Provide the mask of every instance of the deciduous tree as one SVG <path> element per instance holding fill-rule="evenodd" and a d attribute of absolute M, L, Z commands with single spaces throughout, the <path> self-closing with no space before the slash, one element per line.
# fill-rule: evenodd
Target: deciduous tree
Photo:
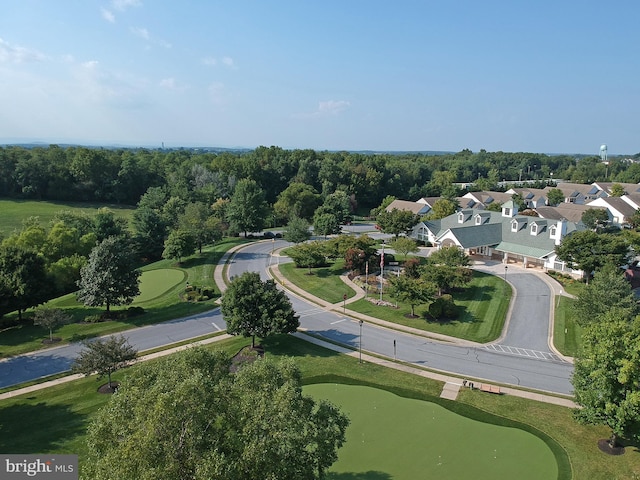
<path fill-rule="evenodd" d="M 229 359 L 223 353 L 194 348 L 137 367 L 121 384 L 118 391 L 96 414 L 88 429 L 88 456 L 84 469 L 87 477 L 99 480 L 132 478 L 143 480 L 198 480 L 223 479 L 262 480 L 266 479 L 313 480 L 324 478 L 325 472 L 337 460 L 337 451 L 344 444 L 348 418 L 335 407 L 323 400 L 316 401 L 302 393 L 300 372 L 291 358 L 279 362 L 266 358 L 244 366 L 235 374 L 229 374 Z"/>
<path fill-rule="evenodd" d="M 77 294 L 78 300 L 89 306 L 100 306 L 105 305 L 108 313 L 112 305 L 116 306 L 130 304 L 139 293 L 139 278 L 142 272 L 135 268 L 135 258 L 129 241 L 123 237 L 109 237 L 94 248 L 90 254 L 88 262 L 81 270 L 81 277 L 78 283 L 79 290 Z"/>
<path fill-rule="evenodd" d="M 400 276 L 390 276 L 389 279 L 391 296 L 396 298 L 398 301 L 410 304 L 411 308 L 411 316 L 415 318 L 415 305 L 424 304 L 434 300 L 437 288 L 434 284 L 421 278 L 413 278 L 402 273 Z"/>
<path fill-rule="evenodd" d="M 289 221 L 284 232 L 284 239 L 297 244 L 307 241 L 311 236 L 308 222 L 304 219 L 293 216 Z"/>
<path fill-rule="evenodd" d="M 49 330 L 49 338 L 50 342 L 53 342 L 52 330 L 58 326 L 71 322 L 71 317 L 61 309 L 57 308 L 43 308 L 35 310 L 33 320 L 34 325 L 43 327 Z"/>
<path fill-rule="evenodd" d="M 561 189 L 555 188 L 553 188 L 548 191 L 547 198 L 548 204 L 552 206 L 556 206 L 564 202 L 565 198 L 564 194 Z"/>
<path fill-rule="evenodd" d="M 589 325 L 585 328 L 583 336 L 583 346 L 575 360 L 575 368 L 572 380 L 576 402 L 582 407 L 574 412 L 577 419 L 583 423 L 607 425 L 613 433 L 610 440 L 611 447 L 615 447 L 619 437 L 629 437 L 640 438 L 640 395 L 637 390 L 640 383 L 640 319 L 636 316 L 632 321 L 618 312 L 610 312 L 600 321 Z"/>
<path fill-rule="evenodd" d="M 416 241 L 410 238 L 406 237 L 399 237 L 389 243 L 389 247 L 406 258 L 409 253 L 415 253 L 419 251 Z"/>
<path fill-rule="evenodd" d="M 81 373 L 87 376 L 97 372 L 100 378 L 107 377 L 109 389 L 112 389 L 112 383 L 111 376 L 113 373 L 127 365 L 136 358 L 137 350 L 129 344 L 124 336 L 112 336 L 105 339 L 100 339 L 84 342 L 84 348 L 72 364 L 72 371 L 75 373 Z"/>
<path fill-rule="evenodd" d="M 245 272 L 230 283 L 221 300 L 221 310 L 227 323 L 227 333 L 234 335 L 241 335 L 252 338 L 252 346 L 255 346 L 255 336 L 263 338 L 276 333 L 292 333 L 299 327 L 299 318 L 295 313 L 291 304 L 285 293 L 278 289 L 273 280 L 262 281 L 258 273 L 254 272 Z"/>
<path fill-rule="evenodd" d="M 165 247 L 163 253 L 163 257 L 177 260 L 179 264 L 182 258 L 193 254 L 196 249 L 196 242 L 191 231 L 179 229 L 171 231 L 165 243 Z"/>
<path fill-rule="evenodd" d="M 376 218 L 376 222 L 382 232 L 389 234 L 393 234 L 397 240 L 401 233 L 407 233 L 419 222 L 419 217 L 408 210 L 400 210 L 395 208 L 390 211 L 385 210 L 379 213 Z"/>
<path fill-rule="evenodd" d="M 19 320 L 22 320 L 22 313 L 28 308 L 37 306 L 47 300 L 50 290 L 50 286 L 46 272 L 44 259 L 34 251 L 14 246 L 2 245 L 0 249 L 0 292 L 4 293 L 0 297 L 0 316 L 17 309 Z"/>
<path fill-rule="evenodd" d="M 608 211 L 606 209 L 596 208 L 591 208 L 583 212 L 581 219 L 582 223 L 588 228 L 594 231 L 599 232 L 603 230 L 610 222 Z"/>
<path fill-rule="evenodd" d="M 267 209 L 267 204 L 265 200 L 265 193 L 254 180 L 242 179 L 236 184 L 235 189 L 227 209 L 227 215 L 231 225 L 237 229 L 236 231 L 243 231 L 246 237 L 248 231 L 256 232 L 260 231 L 264 228 Z"/>

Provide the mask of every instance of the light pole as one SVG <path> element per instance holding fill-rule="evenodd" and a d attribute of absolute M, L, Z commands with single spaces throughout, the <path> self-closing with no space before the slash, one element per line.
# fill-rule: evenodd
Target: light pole
<path fill-rule="evenodd" d="M 506 283 L 507 277 L 507 273 L 508 267 L 509 266 L 505 265 L 504 270 L 504 279 Z"/>
<path fill-rule="evenodd" d="M 360 330 L 359 341 L 359 363 L 362 363 L 362 334 L 363 320 L 360 320 L 359 323 Z"/>
<path fill-rule="evenodd" d="M 382 250 L 380 262 L 381 271 L 380 276 L 380 302 L 382 302 L 383 298 L 383 287 L 384 267 L 384 252 L 385 244 L 383 240 L 382 246 Z"/>
<path fill-rule="evenodd" d="M 366 263 L 365 272 L 365 300 L 368 296 L 368 279 L 369 267 L 369 263 L 367 259 Z"/>

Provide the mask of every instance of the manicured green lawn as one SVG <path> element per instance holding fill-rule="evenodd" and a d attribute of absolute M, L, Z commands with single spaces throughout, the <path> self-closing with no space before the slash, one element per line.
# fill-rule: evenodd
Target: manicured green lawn
<path fill-rule="evenodd" d="M 293 263 L 288 263 L 280 264 L 279 268 L 283 275 L 291 282 L 312 295 L 331 303 L 337 303 L 342 301 L 345 293 L 349 299 L 354 296 L 355 292 L 340 279 L 340 275 L 344 273 L 344 261 L 338 261 L 328 267 L 312 268 L 309 275 L 309 268 L 296 268 Z"/>
<path fill-rule="evenodd" d="M 564 355 L 574 357 L 577 353 L 582 343 L 582 329 L 575 321 L 572 314 L 572 306 L 575 300 L 567 297 L 560 297 L 556 304 L 554 326 L 554 346 Z"/>
<path fill-rule="evenodd" d="M 506 395 L 499 396 L 463 389 L 455 402 L 439 399 L 442 383 L 368 363 L 359 364 L 357 359 L 346 357 L 289 336 L 277 336 L 262 342 L 269 356 L 293 356 L 302 371 L 304 384 L 331 383 L 362 385 L 382 389 L 405 398 L 429 401 L 463 416 L 495 425 L 519 428 L 543 440 L 553 451 L 561 473 L 573 469 L 573 476 L 561 477 L 582 480 L 634 479 L 640 477 L 640 462 L 636 446 L 628 445 L 626 455 L 608 456 L 597 449 L 597 439 L 609 437 L 607 428 L 578 425 L 573 419 L 570 409 Z M 109 398 L 95 392 L 101 383 L 93 377 L 0 401 L 0 452 L 41 453 L 78 453 L 81 463 L 86 450 L 84 431 L 91 416 Z M 439 446 L 468 468 L 464 476 L 457 478 L 476 478 L 479 474 L 473 462 L 480 453 L 472 450 L 465 441 L 447 436 L 471 431 L 462 420 L 443 436 L 434 427 L 428 414 L 413 413 L 415 426 L 393 421 L 404 407 L 394 409 L 384 421 L 390 429 L 403 427 L 410 434 L 406 440 L 424 448 L 424 457 L 436 461 L 426 454 Z M 353 470 L 360 467 L 348 467 L 345 472 L 332 474 L 332 480 L 361 479 L 378 480 L 401 477 L 382 475 L 373 469 Z M 210 347 L 225 350 L 231 355 L 250 342 L 249 338 L 233 338 Z M 384 456 L 393 457 L 402 453 L 402 448 L 393 440 L 384 445 Z M 414 478 L 439 478 L 440 466 L 434 464 Z M 119 371 L 114 377 L 119 380 L 126 376 L 126 371 Z M 496 435 L 486 435 L 489 448 Z M 427 435 L 426 440 L 417 441 L 413 435 Z M 348 460 L 341 451 L 338 465 Z M 513 440 L 513 449 L 519 448 L 520 440 Z M 494 476 L 493 478 L 525 478 L 517 476 Z M 494 447 L 497 457 L 505 452 Z M 356 446 L 344 446 L 345 452 Z M 385 431 L 381 437 L 385 439 L 389 432 Z M 424 460 L 418 456 L 415 461 Z"/>
<path fill-rule="evenodd" d="M 46 201 L 5 199 L 0 201 L 0 234 L 7 236 L 17 229 L 19 230 L 22 226 L 22 221 L 31 216 L 38 216 L 41 224 L 46 227 L 55 214 L 63 210 L 80 211 L 90 214 L 95 214 L 98 208 L 107 207 L 114 211 L 115 216 L 130 219 L 135 207 L 129 206 L 112 204 L 92 203 L 60 202 Z"/>
<path fill-rule="evenodd" d="M 161 296 L 178 284 L 186 282 L 187 272 L 178 269 L 160 268 L 154 270 L 150 270 L 143 272 L 140 278 L 140 295 L 134 300 L 133 305 L 140 305 L 157 298 Z"/>
<path fill-rule="evenodd" d="M 553 452 L 543 440 L 533 434 L 520 429 L 477 421 L 455 413 L 438 404 L 402 397 L 381 389 L 361 386 L 327 383 L 306 386 L 303 391 L 315 398 L 328 400 L 340 407 L 350 418 L 351 423 L 347 431 L 347 441 L 339 453 L 339 459 L 331 468 L 328 478 L 340 479 L 342 475 L 350 474 L 357 478 L 386 478 L 401 479 L 437 478 L 442 480 L 468 478 L 481 480 L 500 479 L 540 480 L 558 478 L 558 466 Z"/>
<path fill-rule="evenodd" d="M 408 316 L 411 312 L 410 305 L 397 302 L 398 309 L 387 306 L 379 306 L 364 299 L 359 300 L 349 305 L 349 309 L 368 315 L 399 324 L 432 332 L 484 343 L 494 340 L 499 337 L 503 327 L 512 291 L 500 277 L 475 271 L 472 282 L 460 292 L 455 292 L 453 296 L 459 312 L 459 317 L 451 321 L 439 321 L 427 320 L 424 316 L 427 309 L 426 305 L 416 307 L 417 318 L 412 318 Z M 383 295 L 383 300 L 396 301 L 387 295 Z"/>
<path fill-rule="evenodd" d="M 86 316 L 98 314 L 104 311 L 104 307 L 100 308 L 87 307 L 77 302 L 74 293 L 47 302 L 48 307 L 62 308 L 74 319 L 74 323 L 67 324 L 54 330 L 54 336 L 61 338 L 63 343 L 83 340 L 92 337 L 114 333 L 137 327 L 174 319 L 209 310 L 216 307 L 215 300 L 220 295 L 213 278 L 213 271 L 220 258 L 229 248 L 246 241 L 241 239 L 229 239 L 215 245 L 204 248 L 202 254 L 196 254 L 186 259 L 179 265 L 172 260 L 163 260 L 143 267 L 141 290 L 142 301 L 138 300 L 135 304 L 145 308 L 145 314 L 124 320 L 117 320 L 94 323 L 86 323 L 82 321 Z M 0 358 L 49 347 L 41 342 L 48 336 L 48 331 L 43 328 L 29 325 L 23 325 L 0 331 Z M 181 297 L 185 289 L 187 280 L 191 285 L 206 287 L 215 292 L 214 298 L 200 302 L 184 302 Z M 127 307 L 114 307 L 112 311 L 126 310 Z"/>

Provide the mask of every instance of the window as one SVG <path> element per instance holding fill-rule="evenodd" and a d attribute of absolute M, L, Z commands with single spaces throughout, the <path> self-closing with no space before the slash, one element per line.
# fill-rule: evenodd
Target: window
<path fill-rule="evenodd" d="M 463 223 L 464 221 L 464 215 L 461 211 L 458 215 L 458 223 Z"/>
<path fill-rule="evenodd" d="M 475 219 L 475 225 L 481 225 L 482 221 L 480 220 L 482 220 L 480 216 L 478 214 Z"/>
<path fill-rule="evenodd" d="M 513 221 L 511 225 L 511 231 L 513 232 L 517 232 L 518 230 L 518 225 L 517 221 Z"/>
<path fill-rule="evenodd" d="M 553 225 L 550 228 L 550 236 L 555 238 L 556 234 L 557 227 L 554 225 Z"/>
<path fill-rule="evenodd" d="M 511 209 L 507 207 L 505 207 L 504 210 L 504 215 L 507 216 L 511 216 Z"/>
<path fill-rule="evenodd" d="M 531 233 L 532 235 L 536 235 L 538 231 L 538 227 L 535 223 L 531 225 Z"/>

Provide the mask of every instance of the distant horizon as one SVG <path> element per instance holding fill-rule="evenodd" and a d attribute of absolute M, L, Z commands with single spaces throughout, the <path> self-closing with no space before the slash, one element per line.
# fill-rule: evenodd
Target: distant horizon
<path fill-rule="evenodd" d="M 48 146 L 52 145 L 82 147 L 116 149 L 120 148 L 127 149 L 153 149 L 163 150 L 190 149 L 242 151 L 252 151 L 260 147 L 277 147 L 286 150 L 307 150 L 335 152 L 343 151 L 357 153 L 414 153 L 439 155 L 456 154 L 466 149 L 451 151 L 429 149 L 418 150 L 400 149 L 396 150 L 386 149 L 336 149 L 326 148 L 320 149 L 308 147 L 290 147 L 278 145 L 259 145 L 254 147 L 242 146 L 228 146 L 199 144 L 169 145 L 156 144 L 132 143 L 133 144 L 116 142 L 110 143 L 100 143 L 65 141 L 50 141 L 36 140 L 0 139 L 0 146 Z M 522 153 L 529 153 L 553 156 L 565 155 L 586 157 L 593 156 L 599 156 L 599 153 L 564 152 L 551 152 L 492 150 L 485 149 L 475 150 L 468 149 L 473 153 L 477 153 L 482 150 L 489 152 Z M 632 157 L 638 153 L 618 153 L 608 152 L 608 157 Z"/>

